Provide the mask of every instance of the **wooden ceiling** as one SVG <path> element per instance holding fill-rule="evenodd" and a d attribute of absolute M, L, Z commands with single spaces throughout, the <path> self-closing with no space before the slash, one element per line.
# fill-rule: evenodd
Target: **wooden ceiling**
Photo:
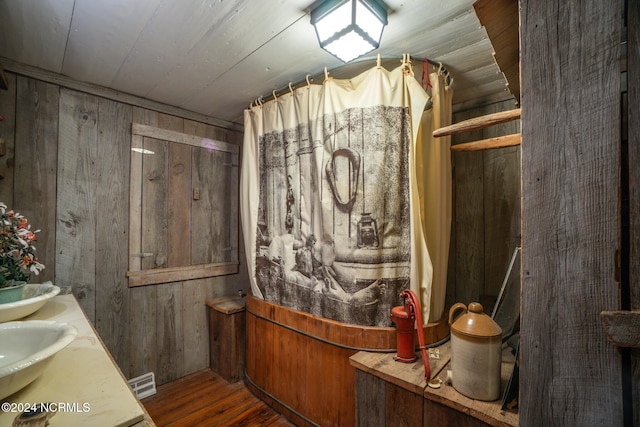
<path fill-rule="evenodd" d="M 320 48 L 309 20 L 309 9 L 313 0 L 185 0 L 22 0 L 18 1 L 0 1 L 0 63 L 6 70 L 28 74 L 29 70 L 41 70 L 151 100 L 233 123 L 242 123 L 243 110 L 256 98 L 287 88 L 289 82 L 303 82 L 306 75 L 321 76 L 326 66 L 333 77 L 347 77 L 371 65 L 378 53 L 387 60 L 384 64 L 388 68 L 399 64 L 403 53 L 440 62 L 446 66 L 454 80 L 454 103 L 460 108 L 511 98 L 506 79 L 496 64 L 492 45 L 473 8 L 473 0 L 387 0 L 389 23 L 383 34 L 380 48 L 358 63 L 346 66 Z M 415 64 L 416 77 L 420 78 L 420 64 Z"/>

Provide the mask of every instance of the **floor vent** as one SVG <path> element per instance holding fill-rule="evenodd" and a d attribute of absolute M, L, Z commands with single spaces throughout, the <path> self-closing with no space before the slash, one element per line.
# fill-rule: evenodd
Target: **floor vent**
<path fill-rule="evenodd" d="M 142 399 L 150 396 L 156 394 L 155 377 L 153 372 L 151 372 L 128 380 L 129 384 L 138 398 L 138 399 Z"/>

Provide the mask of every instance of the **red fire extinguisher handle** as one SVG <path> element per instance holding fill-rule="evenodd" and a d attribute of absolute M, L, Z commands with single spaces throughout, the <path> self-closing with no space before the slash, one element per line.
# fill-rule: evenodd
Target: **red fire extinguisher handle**
<path fill-rule="evenodd" d="M 415 315 L 418 339 L 424 363 L 425 372 L 425 376 L 427 383 L 431 378 L 430 367 L 426 350 L 424 339 L 422 316 L 418 298 L 412 290 L 408 289 L 401 292 L 401 297 L 405 299 L 406 308 Z"/>

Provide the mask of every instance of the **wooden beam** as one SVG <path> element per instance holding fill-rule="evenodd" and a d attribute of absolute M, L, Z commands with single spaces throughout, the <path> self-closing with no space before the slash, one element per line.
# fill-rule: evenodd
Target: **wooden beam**
<path fill-rule="evenodd" d="M 162 140 L 180 143 L 208 149 L 212 150 L 228 152 L 238 154 L 239 152 L 239 146 L 225 142 L 183 133 L 137 123 L 132 123 L 132 134 Z"/>
<path fill-rule="evenodd" d="M 499 112 L 490 114 L 483 116 L 470 119 L 457 123 L 438 129 L 433 132 L 433 137 L 440 137 L 483 128 L 492 125 L 506 122 L 518 119 L 521 117 L 521 108 L 512 110 Z"/>
<path fill-rule="evenodd" d="M 637 333 L 640 329 L 640 311 L 637 310 L 633 311 L 601 311 L 600 316 L 604 326 L 606 335 L 610 342 L 619 347 L 640 348 L 640 334 Z"/>
<path fill-rule="evenodd" d="M 459 144 L 451 146 L 451 151 L 476 151 L 500 148 L 521 145 L 521 134 L 512 134 L 510 135 L 502 136 Z"/>
<path fill-rule="evenodd" d="M 494 51 L 494 59 L 508 82 L 507 86 L 518 102 L 520 101 L 519 38 L 519 12 L 517 0 L 476 0 L 473 5 L 476 14 L 481 24 L 485 29 Z"/>
<path fill-rule="evenodd" d="M 158 268 L 146 270 L 134 271 L 128 271 L 126 275 L 129 279 L 129 287 L 132 287 L 191 280 L 238 273 L 238 261 L 231 261 L 233 262 L 200 265 L 165 268 Z"/>

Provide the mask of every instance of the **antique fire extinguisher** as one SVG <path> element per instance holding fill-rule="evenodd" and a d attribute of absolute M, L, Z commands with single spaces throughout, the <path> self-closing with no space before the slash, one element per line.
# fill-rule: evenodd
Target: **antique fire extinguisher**
<path fill-rule="evenodd" d="M 401 292 L 401 296 L 404 300 L 404 306 L 397 306 L 392 308 L 390 317 L 392 322 L 396 324 L 397 348 L 397 355 L 393 358 L 397 361 L 405 363 L 412 363 L 417 359 L 415 354 L 414 345 L 414 331 L 417 320 L 417 334 L 425 368 L 425 377 L 428 382 L 430 379 L 430 368 L 425 346 L 422 325 L 422 319 L 419 301 L 415 293 L 408 289 Z"/>

